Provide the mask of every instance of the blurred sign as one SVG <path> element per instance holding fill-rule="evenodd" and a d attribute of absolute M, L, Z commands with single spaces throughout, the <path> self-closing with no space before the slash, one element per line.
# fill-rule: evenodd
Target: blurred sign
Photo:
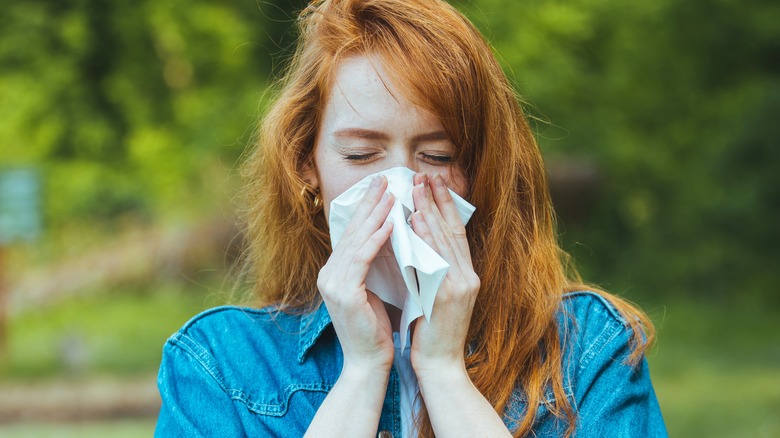
<path fill-rule="evenodd" d="M 41 211 L 40 177 L 36 170 L 28 168 L 14 168 L 10 169 L 0 169 L 0 245 L 4 245 L 14 241 L 35 239 L 40 233 L 42 224 Z"/>

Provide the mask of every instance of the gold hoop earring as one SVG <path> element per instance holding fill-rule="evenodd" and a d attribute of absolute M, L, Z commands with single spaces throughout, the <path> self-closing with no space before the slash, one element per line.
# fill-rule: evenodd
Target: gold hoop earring
<path fill-rule="evenodd" d="M 300 196 L 304 198 L 307 204 L 311 202 L 313 206 L 312 214 L 316 214 L 322 209 L 323 203 L 320 192 L 319 190 L 308 185 L 304 185 L 301 190 Z"/>

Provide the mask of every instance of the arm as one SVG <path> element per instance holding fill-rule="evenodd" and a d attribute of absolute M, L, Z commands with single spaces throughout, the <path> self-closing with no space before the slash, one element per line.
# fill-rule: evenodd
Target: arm
<path fill-rule="evenodd" d="M 306 433 L 305 437 L 322 436 L 328 436 L 341 437 L 350 436 L 359 437 L 376 435 L 389 376 L 389 372 L 377 372 L 356 368 L 349 368 L 345 365 L 340 377 L 318 410 Z"/>
<path fill-rule="evenodd" d="M 491 405 L 472 383 L 466 371 L 464 353 L 470 319 L 480 284 L 472 264 L 465 230 L 445 183 L 439 175 L 433 178 L 417 175 L 415 179 L 414 199 L 417 210 L 412 216 L 412 225 L 416 233 L 433 248 L 450 264 L 450 268 L 437 294 L 433 312 L 429 322 L 419 318 L 415 323 L 412 343 L 411 360 L 434 431 L 437 436 L 511 436 L 503 421 Z"/>
<path fill-rule="evenodd" d="M 392 195 L 386 194 L 387 180 L 383 177 L 375 179 L 337 246 L 320 272 L 317 285 L 330 313 L 334 328 L 344 353 L 344 365 L 338 380 L 318 410 L 306 433 L 307 437 L 319 436 L 351 437 L 374 436 L 377 430 L 394 353 L 390 320 L 380 299 L 365 288 L 365 280 L 371 262 L 391 234 L 392 226 L 386 219 L 393 203 Z"/>
<path fill-rule="evenodd" d="M 494 437 L 511 436 L 504 423 L 492 406 L 477 389 L 472 383 L 467 374 L 465 368 L 460 368 L 416 371 L 422 396 L 425 401 L 427 410 L 436 435 L 448 437 L 463 437 L 486 436 Z"/>

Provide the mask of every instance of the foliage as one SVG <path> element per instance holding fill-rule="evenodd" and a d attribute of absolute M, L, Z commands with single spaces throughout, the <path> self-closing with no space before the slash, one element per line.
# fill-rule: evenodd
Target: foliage
<path fill-rule="evenodd" d="M 780 7 L 771 1 L 692 0 L 684 2 L 661 0 L 639 4 L 607 0 L 539 1 L 472 0 L 455 2 L 489 37 L 535 119 L 541 144 L 550 164 L 567 157 L 596 165 L 599 190 L 571 209 L 561 202 L 562 240 L 578 259 L 586 277 L 619 292 L 634 288 L 636 294 L 695 294 L 728 298 L 739 292 L 777 302 L 777 294 L 766 294 L 777 281 L 780 186 L 774 166 L 779 160 L 777 115 L 780 103 L 778 50 Z M 47 179 L 47 219 L 52 230 L 70 223 L 109 223 L 127 214 L 150 220 L 214 209 L 214 200 L 235 192 L 234 167 L 251 136 L 270 74 L 280 72 L 294 38 L 294 13 L 307 2 L 181 1 L 34 0 L 7 4 L 0 13 L 0 138 L 4 164 L 41 166 Z"/>
<path fill-rule="evenodd" d="M 266 4 L 261 11 L 254 2 L 161 1 L 34 0 L 7 4 L 0 13 L 0 138 L 4 164 L 42 166 L 47 176 L 47 217 L 54 228 L 68 221 L 110 221 L 126 213 L 151 219 L 178 210 L 190 211 L 206 204 L 215 186 L 222 187 L 250 135 L 270 69 L 269 55 L 291 24 L 279 17 L 278 9 Z"/>
<path fill-rule="evenodd" d="M 550 163 L 567 156 L 597 163 L 599 194 L 576 208 L 588 210 L 577 215 L 561 204 L 563 240 L 584 268 L 585 276 L 620 292 L 634 287 L 633 295 L 682 294 L 725 298 L 746 296 L 777 301 L 777 294 L 767 293 L 778 280 L 775 267 L 780 263 L 780 233 L 775 224 L 780 223 L 780 174 L 774 169 L 780 161 L 780 151 L 777 147 L 780 82 L 778 54 L 780 7 L 771 1 L 660 1 L 631 3 L 608 0 L 576 0 L 568 2 L 483 0 L 466 2 L 462 5 L 491 39 L 522 94 L 529 100 L 528 111 L 537 118 L 540 143 Z"/>

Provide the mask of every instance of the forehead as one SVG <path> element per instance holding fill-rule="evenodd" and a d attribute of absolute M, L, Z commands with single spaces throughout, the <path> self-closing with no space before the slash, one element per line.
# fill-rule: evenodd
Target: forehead
<path fill-rule="evenodd" d="M 364 90 L 369 93 L 381 94 L 383 92 L 389 92 L 394 95 L 397 91 L 395 86 L 389 79 L 388 70 L 379 57 L 367 55 L 356 55 L 344 58 L 337 63 L 335 68 L 333 82 L 333 88 L 332 92 L 336 92 L 340 89 L 343 91 L 353 91 L 357 89 Z"/>
<path fill-rule="evenodd" d="M 399 80 L 392 70 L 388 70 L 377 56 L 352 56 L 342 60 L 337 64 L 331 84 L 324 111 L 323 120 L 326 124 L 338 123 L 339 125 L 352 123 L 369 124 L 393 121 L 397 124 L 403 121 L 407 123 L 416 121 L 431 123 L 431 118 L 439 122 L 434 115 L 414 104 L 394 82 Z"/>
<path fill-rule="evenodd" d="M 365 107 L 393 107 L 402 105 L 408 101 L 398 91 L 396 87 L 389 78 L 385 67 L 378 58 L 366 56 L 351 56 L 340 61 L 336 67 L 328 98 L 327 105 L 345 106 L 355 112 Z"/>

